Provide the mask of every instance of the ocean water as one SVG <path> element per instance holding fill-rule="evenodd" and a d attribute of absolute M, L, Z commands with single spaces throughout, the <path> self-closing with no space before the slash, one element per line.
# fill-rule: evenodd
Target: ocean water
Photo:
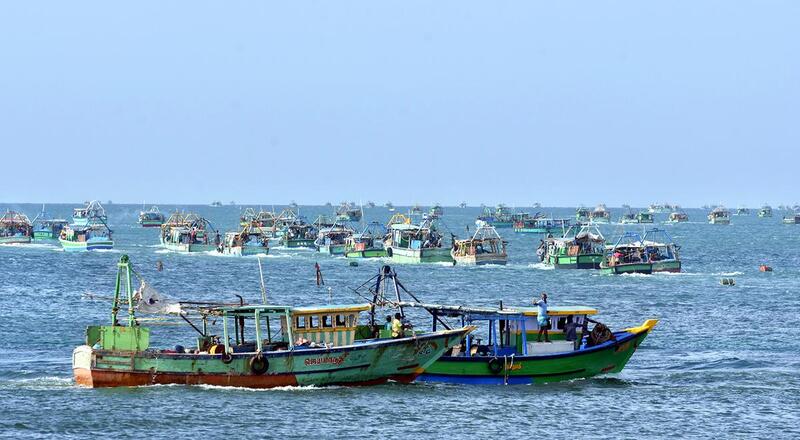
<path fill-rule="evenodd" d="M 659 324 L 620 374 L 555 384 L 527 386 L 468 386 L 425 384 L 319 388 L 296 387 L 259 391 L 213 387 L 166 386 L 93 390 L 76 387 L 71 376 L 71 351 L 82 342 L 86 325 L 109 322 L 110 304 L 104 297 L 113 293 L 116 260 L 128 253 L 135 267 L 160 293 L 182 300 L 235 300 L 237 294 L 254 303 L 261 301 L 256 259 L 166 252 L 158 246 L 158 229 L 142 229 L 135 224 L 139 205 L 106 205 L 115 240 L 114 251 L 80 254 L 63 253 L 56 243 L 0 247 L 0 401 L 2 405 L 1 437 L 30 438 L 105 436 L 153 438 L 214 436 L 360 438 L 485 438 L 508 436 L 620 438 L 667 437 L 800 438 L 800 319 L 800 225 L 781 225 L 779 214 L 770 219 L 734 216 L 732 226 L 706 225 L 704 211 L 689 209 L 690 224 L 662 225 L 682 247 L 684 273 L 647 276 L 604 276 L 594 271 L 547 270 L 534 256 L 539 237 L 499 230 L 510 243 L 508 267 L 467 267 L 443 265 L 399 265 L 395 268 L 406 287 L 427 302 L 481 305 L 526 305 L 542 291 L 548 292 L 551 305 L 588 305 L 601 309 L 598 319 L 616 329 L 639 324 L 648 318 L 659 317 Z M 275 248 L 262 261 L 270 303 L 291 305 L 359 302 L 351 290 L 376 274 L 383 261 L 360 260 L 355 268 L 346 259 Z M 221 230 L 235 230 L 242 207 L 160 206 L 164 213 L 176 208 L 197 211 Z M 442 223 L 462 238 L 480 209 L 447 207 Z M 179 341 L 190 346 L 194 335 L 189 327 L 156 327 L 151 344 L 167 348 Z M 382 207 L 365 210 L 366 220 L 386 221 L 391 214 Z M 331 208 L 301 206 L 301 213 L 311 219 Z M 56 216 L 67 217 L 73 205 L 53 205 L 47 209 Z M 4 205 L 34 217 L 40 205 Z M 315 261 L 321 265 L 327 287 L 315 286 Z M 622 232 L 620 224 L 601 227 L 608 240 Z M 573 209 L 545 209 L 555 215 L 572 217 Z M 720 286 L 722 277 L 736 279 L 735 287 Z M 761 262 L 775 267 L 772 273 L 758 272 Z M 164 272 L 154 270 L 159 259 L 164 263 Z M 642 230 L 641 226 L 627 225 L 624 230 Z M 420 315 L 419 326 L 429 323 Z M 612 209 L 614 219 L 622 210 Z"/>

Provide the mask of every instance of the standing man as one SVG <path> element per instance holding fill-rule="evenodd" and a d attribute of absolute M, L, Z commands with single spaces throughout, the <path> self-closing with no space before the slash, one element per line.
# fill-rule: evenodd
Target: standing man
<path fill-rule="evenodd" d="M 394 318 L 391 323 L 391 334 L 392 338 L 403 338 L 403 330 L 402 315 L 399 313 L 395 313 Z"/>
<path fill-rule="evenodd" d="M 542 336 L 544 333 L 545 342 L 550 342 L 548 333 L 549 323 L 549 317 L 547 313 L 547 293 L 542 293 L 539 300 L 534 301 L 534 305 L 538 307 L 537 318 L 538 323 L 539 327 L 538 338 L 537 342 L 541 342 Z"/>

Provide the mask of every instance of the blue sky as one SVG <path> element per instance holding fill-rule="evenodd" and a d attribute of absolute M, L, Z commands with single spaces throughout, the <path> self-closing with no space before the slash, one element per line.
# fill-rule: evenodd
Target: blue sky
<path fill-rule="evenodd" d="M 692 207 L 715 202 L 756 205 L 799 201 L 794 176 L 800 154 L 798 106 L 800 99 L 800 1 L 712 1 L 490 2 L 450 1 L 142 2 L 123 5 L 107 2 L 9 2 L 0 7 L 0 140 L 6 181 L 25 183 L 1 186 L 0 202 L 66 202 L 96 199 L 119 202 L 206 203 L 216 199 L 244 203 L 320 203 L 346 200 L 406 203 L 505 203 L 511 205 L 644 204 L 664 200 Z"/>

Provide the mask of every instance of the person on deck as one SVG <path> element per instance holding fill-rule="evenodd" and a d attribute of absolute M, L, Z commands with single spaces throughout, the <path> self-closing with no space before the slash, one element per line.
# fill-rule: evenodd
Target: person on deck
<path fill-rule="evenodd" d="M 547 313 L 547 294 L 542 292 L 540 299 L 536 301 L 534 301 L 534 305 L 538 307 L 537 316 L 537 320 L 539 327 L 538 338 L 537 342 L 541 342 L 542 336 L 543 334 L 546 342 L 550 342 L 548 333 L 549 321 L 549 317 Z"/>
<path fill-rule="evenodd" d="M 577 335 L 577 331 L 578 325 L 573 320 L 573 316 L 568 316 L 563 328 L 564 336 L 565 340 L 574 342 L 575 349 L 578 349 L 579 345 Z"/>
<path fill-rule="evenodd" d="M 384 328 L 385 330 L 390 331 L 391 331 L 392 327 L 392 316 L 388 315 L 386 317 L 386 322 Z"/>
<path fill-rule="evenodd" d="M 391 323 L 391 334 L 392 338 L 403 338 L 403 329 L 402 316 L 399 312 L 394 314 L 394 318 Z"/>

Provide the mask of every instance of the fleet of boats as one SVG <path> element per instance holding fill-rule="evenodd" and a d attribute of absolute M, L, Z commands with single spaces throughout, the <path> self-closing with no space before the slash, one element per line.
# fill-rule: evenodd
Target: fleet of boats
<path fill-rule="evenodd" d="M 391 267 L 382 265 L 377 276 L 366 283 L 370 303 L 288 306 L 263 303 L 186 302 L 154 301 L 145 281 L 134 291 L 132 276 L 137 275 L 127 255 L 120 257 L 109 324 L 87 326 L 85 342 L 73 350 L 72 365 L 76 384 L 91 387 L 138 386 L 160 384 L 199 384 L 259 388 L 302 385 L 373 385 L 389 381 L 408 383 L 415 381 L 469 384 L 530 384 L 587 378 L 621 371 L 659 321 L 649 318 L 640 325 L 613 331 L 595 319 L 599 310 L 589 306 L 554 306 L 548 308 L 504 305 L 434 304 L 423 302 L 406 290 Z M 598 270 L 602 274 L 647 274 L 682 271 L 680 248 L 666 230 L 652 227 L 640 234 L 625 230 L 609 244 L 599 228 L 611 222 L 611 213 L 602 203 L 593 210 L 578 207 L 573 220 L 510 210 L 503 205 L 485 209 L 475 220 L 476 228 L 460 239 L 443 224 L 444 209 L 438 204 L 424 212 L 413 208 L 408 215 L 394 214 L 386 225 L 378 222 L 363 223 L 363 208 L 345 202 L 334 210 L 335 219 L 320 215 L 311 223 L 291 207 L 279 213 L 246 208 L 240 216 L 238 229 L 222 234 L 206 219 L 195 213 L 174 212 L 166 219 L 156 206 L 139 213 L 138 224 L 143 227 L 159 227 L 162 247 L 176 252 L 215 252 L 237 256 L 269 254 L 271 242 L 279 242 L 285 249 L 314 248 L 320 253 L 355 258 L 380 258 L 399 263 L 449 263 L 453 265 L 505 265 L 508 261 L 508 241 L 503 239 L 497 229 L 511 227 L 515 232 L 541 235 L 535 254 L 542 263 L 553 268 Z M 21 244 L 57 238 L 65 251 L 86 251 L 113 248 L 114 244 L 105 209 L 95 200 L 73 210 L 72 222 L 50 217 L 44 209 L 31 222 L 23 212 L 7 211 L 0 219 L 0 244 Z M 169 348 L 151 347 L 149 322 L 167 323 L 185 323 L 197 334 L 190 343 Z M 668 213 L 664 224 L 686 223 L 690 217 L 676 205 L 653 205 L 637 213 L 628 207 L 618 223 L 653 224 L 657 214 Z M 708 213 L 709 224 L 730 224 L 730 211 L 719 205 Z M 415 328 L 406 315 L 407 310 L 430 315 L 430 328 Z M 800 224 L 800 211 L 783 217 L 783 224 Z M 383 325 L 381 313 L 388 308 L 398 311 Z M 765 205 L 757 212 L 761 218 L 772 216 L 772 209 Z M 739 207 L 734 215 L 749 216 L 747 208 Z M 117 315 L 127 308 L 127 318 Z M 151 319 L 139 315 L 162 315 Z M 546 341 L 539 340 L 544 329 Z"/>

